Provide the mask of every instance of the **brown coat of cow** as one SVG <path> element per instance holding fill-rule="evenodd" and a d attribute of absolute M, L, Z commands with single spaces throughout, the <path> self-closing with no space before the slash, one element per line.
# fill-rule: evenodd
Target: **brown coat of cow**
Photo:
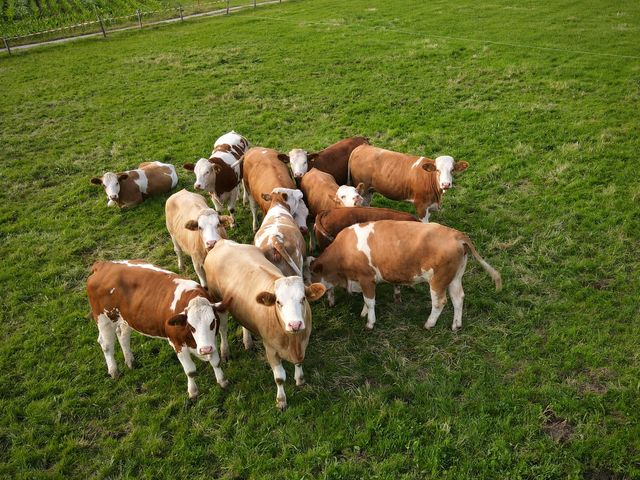
<path fill-rule="evenodd" d="M 322 285 L 314 284 L 305 287 L 300 276 L 285 277 L 279 269 L 269 262 L 258 248 L 252 245 L 244 245 L 228 240 L 223 240 L 206 256 L 205 267 L 209 291 L 217 298 L 231 299 L 228 303 L 228 310 L 237 322 L 243 326 L 245 348 L 252 348 L 251 334 L 259 336 L 262 340 L 267 359 L 272 368 L 277 386 L 277 404 L 280 409 L 286 408 L 286 397 L 283 386 L 286 379 L 286 374 L 281 362 L 285 360 L 294 364 L 296 384 L 303 385 L 304 379 L 301 364 L 304 358 L 312 328 L 312 316 L 308 301 L 318 300 L 326 291 Z M 301 322 L 297 326 L 300 330 L 287 329 L 291 316 L 285 317 L 285 308 L 299 308 Z M 221 338 L 226 338 L 227 320 L 226 315 L 221 315 Z M 295 292 L 297 296 L 277 296 L 283 286 L 285 292 Z M 226 342 L 220 347 L 224 359 L 228 354 L 228 346 Z"/>
<path fill-rule="evenodd" d="M 368 316 L 367 328 L 372 329 L 375 322 L 375 285 L 380 282 L 408 285 L 425 282 L 429 283 L 432 301 L 432 311 L 424 327 L 429 328 L 434 326 L 446 302 L 446 289 L 448 289 L 454 305 L 454 318 L 452 327 L 454 331 L 462 326 L 462 310 L 464 294 L 461 281 L 465 270 L 468 251 L 472 254 L 493 279 L 498 290 L 502 284 L 500 274 L 480 257 L 470 239 L 461 232 L 435 223 L 405 222 L 383 220 L 353 225 L 341 231 L 335 239 L 317 259 L 312 259 L 310 263 L 311 281 L 321 281 L 328 289 L 338 285 L 352 292 L 363 291 L 364 305 L 361 315 Z"/>
<path fill-rule="evenodd" d="M 133 368 L 134 357 L 129 348 L 131 329 L 147 336 L 168 339 L 175 351 L 188 377 L 190 397 L 197 397 L 197 388 L 192 378 L 195 373 L 195 366 L 191 360 L 190 353 L 209 361 L 213 367 L 218 382 L 223 388 L 228 384 L 219 366 L 220 359 L 214 342 L 219 325 L 218 310 L 225 310 L 222 305 L 213 305 L 208 292 L 195 282 L 140 260 L 125 260 L 110 262 L 96 262 L 87 281 L 87 294 L 91 307 L 92 315 L 98 326 L 100 334 L 98 339 L 103 351 L 110 375 L 115 378 L 119 375 L 114 355 L 116 334 L 122 348 L 127 366 Z"/>
<path fill-rule="evenodd" d="M 410 202 L 415 206 L 418 217 L 424 222 L 428 222 L 429 212 L 440 208 L 444 191 L 439 182 L 439 173 L 436 166 L 436 161 L 425 157 L 420 157 L 387 150 L 367 145 L 361 145 L 353 151 L 349 160 L 350 178 L 352 182 L 363 182 L 365 186 L 365 191 L 373 190 L 390 199 Z M 468 167 L 468 162 L 457 161 L 453 163 L 453 171 L 462 171 Z"/>
<path fill-rule="evenodd" d="M 333 144 L 318 152 L 308 154 L 308 169 L 316 168 L 333 176 L 338 185 L 344 185 L 348 184 L 348 164 L 349 158 L 353 150 L 357 147 L 364 144 L 369 144 L 369 139 L 362 136 L 358 136 L 345 139 Z"/>

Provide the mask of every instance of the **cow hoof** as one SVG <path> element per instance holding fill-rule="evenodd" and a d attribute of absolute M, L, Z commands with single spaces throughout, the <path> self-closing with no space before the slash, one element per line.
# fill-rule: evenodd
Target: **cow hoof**
<path fill-rule="evenodd" d="M 226 363 L 228 362 L 230 358 L 229 351 L 227 350 L 221 350 L 220 355 L 220 359 L 222 363 Z"/>
<path fill-rule="evenodd" d="M 402 299 L 400 295 L 396 296 L 394 296 L 394 303 L 396 303 L 397 304 L 402 303 Z"/>
<path fill-rule="evenodd" d="M 133 369 L 137 367 L 138 365 L 137 361 L 134 359 L 129 360 L 131 361 L 125 362 L 127 366 L 129 369 Z"/>
<path fill-rule="evenodd" d="M 424 328 L 428 330 L 431 330 L 435 325 L 436 324 L 432 325 L 428 325 L 430 324 L 428 322 L 424 324 Z"/>
<path fill-rule="evenodd" d="M 302 386 L 306 385 L 306 380 L 303 378 L 296 380 L 296 386 Z"/>
<path fill-rule="evenodd" d="M 197 400 L 198 396 L 198 392 L 197 391 L 193 393 L 189 392 L 188 391 L 188 395 L 189 401 L 194 402 Z"/>
<path fill-rule="evenodd" d="M 454 333 L 458 332 L 461 328 L 461 327 L 456 326 L 452 326 L 452 332 Z"/>
<path fill-rule="evenodd" d="M 229 383 L 229 381 L 225 379 L 220 382 L 218 382 L 220 387 L 223 389 L 226 389 L 228 387 Z"/>
<path fill-rule="evenodd" d="M 286 410 L 287 406 L 286 400 L 277 400 L 276 405 L 279 411 L 280 409 L 281 413 L 282 411 Z"/>
<path fill-rule="evenodd" d="M 366 324 L 365 327 L 366 330 L 371 331 L 373 330 L 374 326 L 375 325 Z"/>
<path fill-rule="evenodd" d="M 120 376 L 120 372 L 116 370 L 114 371 L 109 372 L 109 375 L 115 380 L 119 378 Z"/>

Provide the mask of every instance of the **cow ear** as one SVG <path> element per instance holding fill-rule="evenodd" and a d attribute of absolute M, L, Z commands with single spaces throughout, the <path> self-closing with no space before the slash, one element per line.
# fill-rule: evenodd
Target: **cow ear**
<path fill-rule="evenodd" d="M 183 168 L 189 171 L 194 171 L 195 165 L 196 164 L 190 163 L 185 163 L 187 164 L 183 164 Z"/>
<path fill-rule="evenodd" d="M 97 185 L 101 185 L 102 183 L 102 179 L 97 177 L 93 177 L 95 178 L 91 178 L 90 182 L 93 184 Z"/>
<path fill-rule="evenodd" d="M 183 314 L 178 314 L 167 321 L 168 325 L 175 326 L 182 326 L 186 325 L 187 321 L 187 315 Z"/>
<path fill-rule="evenodd" d="M 364 193 L 365 187 L 363 182 L 361 182 L 357 185 L 356 190 L 359 195 L 363 195 Z"/>
<path fill-rule="evenodd" d="M 327 196 L 330 200 L 332 202 L 337 206 L 342 206 L 343 204 L 339 197 L 335 194 L 329 193 L 327 193 Z"/>
<path fill-rule="evenodd" d="M 323 296 L 326 291 L 326 287 L 320 283 L 314 283 L 308 286 L 305 286 L 305 294 L 306 298 L 310 301 L 315 301 L 319 299 Z"/>
<path fill-rule="evenodd" d="M 307 155 L 307 158 L 308 162 L 314 161 L 318 156 L 319 154 L 319 152 L 315 152 Z"/>
<path fill-rule="evenodd" d="M 189 230 L 194 231 L 198 230 L 198 222 L 195 220 L 190 220 L 185 223 L 184 228 L 188 229 Z"/>
<path fill-rule="evenodd" d="M 226 215 L 220 215 L 219 218 L 220 221 L 225 228 L 229 228 L 233 227 L 234 223 L 234 221 L 233 217 Z"/>
<path fill-rule="evenodd" d="M 422 165 L 422 167 L 425 171 L 430 172 L 436 171 L 436 166 L 434 162 L 427 162 Z"/>
<path fill-rule="evenodd" d="M 117 175 L 118 181 L 122 181 L 127 179 L 130 176 L 126 173 L 120 173 Z"/>
<path fill-rule="evenodd" d="M 223 313 L 227 311 L 231 304 L 233 300 L 233 297 L 230 297 L 226 300 L 224 300 L 216 303 L 212 303 L 211 305 L 213 309 L 217 312 Z"/>
<path fill-rule="evenodd" d="M 222 169 L 222 168 L 219 164 L 215 163 L 213 164 L 213 168 L 216 173 L 220 173 Z"/>
<path fill-rule="evenodd" d="M 262 199 L 268 202 L 272 201 L 271 200 L 271 195 L 267 193 L 262 193 L 261 195 Z"/>
<path fill-rule="evenodd" d="M 290 161 L 289 156 L 285 154 L 281 153 L 279 153 L 277 157 L 278 159 L 284 163 L 288 164 Z"/>
<path fill-rule="evenodd" d="M 257 303 L 261 304 L 265 306 L 272 306 L 276 303 L 276 298 L 275 294 L 269 292 L 263 291 L 263 292 L 259 293 L 256 298 Z"/>
<path fill-rule="evenodd" d="M 464 161 L 456 161 L 453 169 L 455 172 L 459 172 L 463 171 L 467 169 L 469 165 L 468 162 Z"/>

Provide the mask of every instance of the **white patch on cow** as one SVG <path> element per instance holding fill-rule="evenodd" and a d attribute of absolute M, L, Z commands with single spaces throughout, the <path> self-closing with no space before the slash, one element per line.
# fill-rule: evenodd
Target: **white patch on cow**
<path fill-rule="evenodd" d="M 302 149 L 294 149 L 289 152 L 289 155 L 291 168 L 294 178 L 301 178 L 308 170 L 308 161 L 307 152 Z"/>
<path fill-rule="evenodd" d="M 304 316 L 306 308 L 306 300 L 303 279 L 299 276 L 292 276 L 277 279 L 274 283 L 275 288 L 276 304 L 276 311 L 284 327 L 286 332 L 295 332 L 305 330 L 305 320 Z"/>
<path fill-rule="evenodd" d="M 444 190 L 453 186 L 453 176 L 452 174 L 455 162 L 453 157 L 449 156 L 438 156 L 435 160 L 436 169 L 438 173 L 439 177 L 439 182 L 440 188 Z"/>
<path fill-rule="evenodd" d="M 176 278 L 172 280 L 176 285 L 174 292 L 173 300 L 170 307 L 174 313 L 178 302 L 182 296 L 183 292 L 190 291 L 196 289 L 200 287 L 200 285 L 194 281 L 181 278 Z"/>
<path fill-rule="evenodd" d="M 205 248 L 211 248 L 218 241 L 222 239 L 222 236 L 220 232 L 221 226 L 218 213 L 212 209 L 208 209 L 201 211 L 198 217 L 198 228 Z"/>
<path fill-rule="evenodd" d="M 272 237 L 276 237 L 280 242 L 284 242 L 284 238 L 282 232 L 279 231 L 282 224 L 279 219 L 282 217 L 287 217 L 293 221 L 293 218 L 291 214 L 285 206 L 278 204 L 269 209 L 263 221 L 262 226 L 254 240 L 254 245 L 258 246 L 262 245 L 265 240 L 268 240 Z"/>
<path fill-rule="evenodd" d="M 102 182 L 105 188 L 105 192 L 111 203 L 111 198 L 118 199 L 120 190 L 120 185 L 116 174 L 111 172 L 106 172 L 102 178 Z"/>
<path fill-rule="evenodd" d="M 226 163 L 227 165 L 231 166 L 237 162 L 237 159 L 229 152 L 225 152 L 220 151 L 216 152 L 213 152 L 211 156 L 210 155 L 210 159 L 216 158 L 220 159 Z"/>
<path fill-rule="evenodd" d="M 154 265 L 147 263 L 131 263 L 127 260 L 120 261 L 112 261 L 112 263 L 125 265 L 129 267 L 140 268 L 159 272 L 171 275 L 175 275 L 175 273 L 167 270 L 162 269 Z"/>
<path fill-rule="evenodd" d="M 212 326 L 214 325 L 215 317 L 212 305 L 205 297 L 198 296 L 190 300 L 186 310 L 188 324 L 196 330 L 192 334 L 196 343 L 196 350 L 197 356 L 206 357 L 216 352 L 217 354 L 215 330 Z"/>
<path fill-rule="evenodd" d="M 384 280 L 378 268 L 373 265 L 370 248 L 368 244 L 368 239 L 374 230 L 374 223 L 372 222 L 362 225 L 357 224 L 350 227 L 356 235 L 357 239 L 356 249 L 365 254 L 369 265 L 374 270 L 375 280 L 377 282 Z"/>
<path fill-rule="evenodd" d="M 359 282 L 352 280 L 347 280 L 347 291 L 350 293 L 361 293 L 362 289 Z"/>
<path fill-rule="evenodd" d="M 424 158 L 425 157 L 420 157 L 413 163 L 411 168 L 419 168 L 421 163 Z"/>
<path fill-rule="evenodd" d="M 427 270 L 422 269 L 420 274 L 416 275 L 412 280 L 413 285 L 414 284 L 421 283 L 426 283 L 430 282 L 430 281 L 433 276 L 434 272 L 432 268 Z"/>
<path fill-rule="evenodd" d="M 115 291 L 115 287 L 111 289 L 110 289 L 109 293 L 111 296 L 114 292 Z"/>
<path fill-rule="evenodd" d="M 287 193 L 287 203 L 294 219 L 297 225 L 301 228 L 306 228 L 306 221 L 309 214 L 308 208 L 304 202 L 303 197 L 304 195 L 301 190 L 280 187 L 273 189 L 271 193 Z"/>
<path fill-rule="evenodd" d="M 158 161 L 152 162 L 159 167 L 163 167 L 169 169 L 169 173 L 164 174 L 170 176 L 172 181 L 171 188 L 173 188 L 177 185 L 178 181 L 178 178 L 176 170 L 174 166 L 175 165 L 163 163 Z"/>
<path fill-rule="evenodd" d="M 352 207 L 362 205 L 363 199 L 361 195 L 357 192 L 356 188 L 352 186 L 342 185 L 337 189 L 336 195 L 344 207 Z"/>
<path fill-rule="evenodd" d="M 232 146 L 235 145 L 243 145 L 244 141 L 242 136 L 233 130 L 219 137 L 214 144 L 214 149 L 220 145 L 227 144 Z"/>
<path fill-rule="evenodd" d="M 141 193 L 146 194 L 148 189 L 148 179 L 144 170 L 140 169 L 133 170 L 138 174 L 138 178 L 133 180 L 138 186 L 139 189 Z"/>

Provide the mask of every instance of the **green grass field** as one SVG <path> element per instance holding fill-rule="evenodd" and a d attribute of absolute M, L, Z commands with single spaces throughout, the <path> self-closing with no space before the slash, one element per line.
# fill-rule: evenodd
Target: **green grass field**
<path fill-rule="evenodd" d="M 0 286 L 0 478 L 157 478 L 616 479 L 640 478 L 640 260 L 640 185 L 637 172 L 640 147 L 640 4 L 594 1 L 445 1 L 318 0 L 294 2 L 234 14 L 0 56 Z M 498 294 L 484 271 L 471 259 L 464 282 L 466 297 L 462 331 L 452 334 L 450 301 L 433 332 L 422 329 L 431 306 L 425 285 L 403 289 L 404 303 L 393 304 L 391 285 L 379 285 L 376 328 L 368 333 L 359 314 L 363 298 L 339 292 L 333 310 L 322 300 L 313 306 L 314 329 L 304 365 L 308 386 L 295 388 L 292 366 L 286 365 L 289 409 L 282 414 L 275 409 L 275 382 L 261 350 L 245 353 L 236 324 L 230 328 L 232 360 L 223 369 L 231 384 L 226 392 L 217 387 L 210 366 L 198 362 L 200 398 L 194 404 L 187 401 L 185 374 L 167 343 L 134 335 L 131 345 L 140 367 L 126 371 L 119 348 L 116 355 L 124 374 L 117 382 L 108 377 L 84 290 L 90 266 L 97 259 L 143 258 L 175 271 L 177 264 L 164 223 L 163 198 L 154 198 L 131 210 L 106 209 L 106 195 L 88 179 L 107 170 L 126 169 L 148 159 L 181 164 L 208 153 L 217 137 L 234 128 L 256 145 L 316 150 L 347 136 L 366 134 L 376 146 L 423 155 L 450 154 L 471 163 L 432 220 L 468 232 L 480 252 L 503 276 L 505 288 Z M 250 215 L 244 207 L 232 238 L 251 242 Z M 193 176 L 180 168 L 180 187 L 192 188 Z M 412 211 L 409 205 L 376 199 L 375 203 Z"/>

